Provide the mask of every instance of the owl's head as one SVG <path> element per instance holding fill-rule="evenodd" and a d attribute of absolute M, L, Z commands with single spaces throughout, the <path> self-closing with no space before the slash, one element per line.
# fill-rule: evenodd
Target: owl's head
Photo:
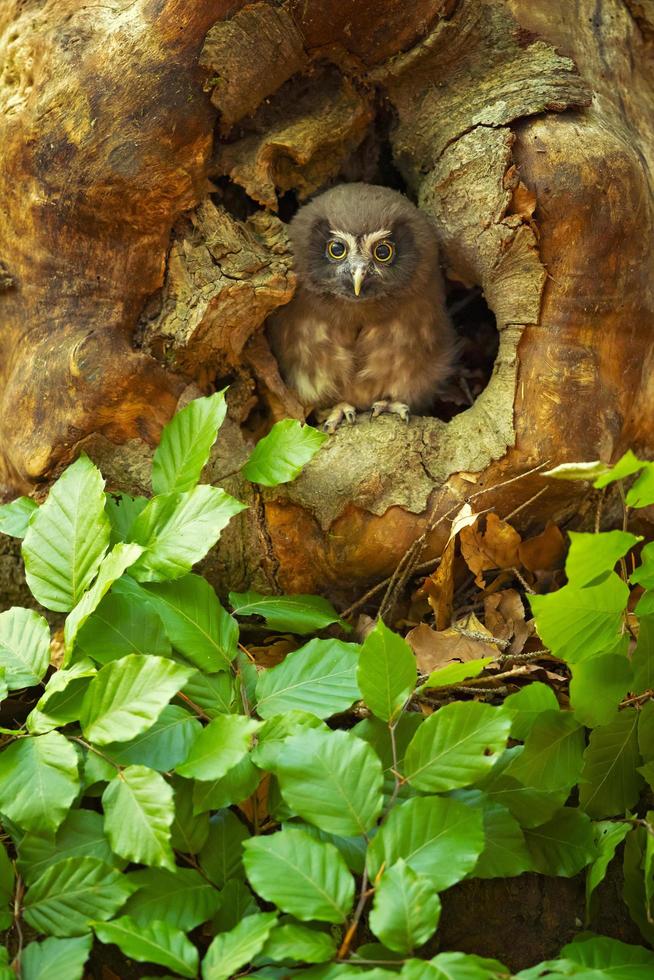
<path fill-rule="evenodd" d="M 403 195 L 386 187 L 358 183 L 339 185 L 320 195 L 299 210 L 289 226 L 299 280 L 311 291 L 359 303 L 391 296 L 398 288 L 404 291 L 423 288 L 438 261 L 438 250 L 434 231 L 428 218 Z"/>

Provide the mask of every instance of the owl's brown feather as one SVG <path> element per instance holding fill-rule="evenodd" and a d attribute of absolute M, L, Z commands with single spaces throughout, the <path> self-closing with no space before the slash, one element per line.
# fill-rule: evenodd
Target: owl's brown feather
<path fill-rule="evenodd" d="M 268 333 L 284 379 L 307 407 L 320 410 L 344 401 L 359 410 L 369 409 L 377 401 L 407 404 L 414 413 L 427 410 L 443 382 L 451 375 L 456 357 L 456 338 L 445 309 L 444 292 L 436 239 L 428 219 L 403 196 L 389 189 L 360 185 L 343 185 L 325 193 L 300 210 L 290 226 L 299 281 L 295 297 L 268 320 Z M 374 269 L 368 289 L 358 299 L 342 275 L 339 281 L 324 255 L 326 240 L 334 229 L 359 239 L 380 229 L 388 229 L 398 248 L 393 267 Z"/>

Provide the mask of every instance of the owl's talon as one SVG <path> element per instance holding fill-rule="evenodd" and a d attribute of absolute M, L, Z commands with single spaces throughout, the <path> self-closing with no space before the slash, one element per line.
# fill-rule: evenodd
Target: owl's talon
<path fill-rule="evenodd" d="M 323 431 L 329 434 L 333 434 L 343 422 L 349 424 L 353 424 L 356 419 L 356 409 L 348 403 L 342 402 L 336 405 L 325 413 L 326 417 L 323 422 L 322 427 Z"/>
<path fill-rule="evenodd" d="M 371 419 L 377 418 L 380 414 L 395 414 L 403 421 L 408 424 L 410 419 L 410 410 L 408 405 L 402 402 L 386 400 L 382 400 L 373 403 L 371 411 Z"/>

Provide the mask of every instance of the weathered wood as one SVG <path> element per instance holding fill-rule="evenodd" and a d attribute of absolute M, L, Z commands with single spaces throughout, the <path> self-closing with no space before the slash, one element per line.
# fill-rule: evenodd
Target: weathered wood
<path fill-rule="evenodd" d="M 509 483 L 515 476 L 549 460 L 612 458 L 629 445 L 648 453 L 654 442 L 651 378 L 654 121 L 649 110 L 654 89 L 650 0 L 457 2 L 373 0 L 343 8 L 337 0 L 240 3 L 121 2 L 101 12 L 80 10 L 74 2 L 14 3 L 0 14 L 0 34 L 7 64 L 0 89 L 5 162 L 0 199 L 8 217 L 0 229 L 1 478 L 6 496 L 50 478 L 82 445 L 102 462 L 114 485 L 142 487 L 152 446 L 181 394 L 231 382 L 232 412 L 212 467 L 216 481 L 248 453 L 252 433 L 272 418 L 303 411 L 282 383 L 261 331 L 266 314 L 291 297 L 294 279 L 282 224 L 274 213 L 286 193 L 300 200 L 330 180 L 383 177 L 385 139 L 409 190 L 438 223 L 449 277 L 482 287 L 501 336 L 491 381 L 472 407 L 450 420 L 414 419 L 408 429 L 388 417 L 338 433 L 295 485 L 260 493 L 232 477 L 229 486 L 252 501 L 206 567 L 217 583 L 345 594 L 392 571 L 411 543 L 431 525 L 424 557 L 441 549 L 451 508 L 473 491 L 504 484 L 479 502 L 507 514 L 544 485 L 537 475 Z M 553 483 L 518 519 L 526 524 L 572 513 L 584 488 Z"/>

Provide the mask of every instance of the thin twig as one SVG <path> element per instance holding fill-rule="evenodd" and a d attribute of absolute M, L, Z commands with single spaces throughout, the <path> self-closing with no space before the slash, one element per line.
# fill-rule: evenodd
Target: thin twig
<path fill-rule="evenodd" d="M 391 575 L 375 585 L 343 612 L 340 614 L 342 619 L 348 619 L 371 599 L 386 587 L 394 576 Z M 440 565 L 441 557 L 439 556 L 427 560 L 418 565 L 414 570 L 413 574 L 419 574 L 422 572 L 432 571 Z"/>
<path fill-rule="evenodd" d="M 550 486 L 545 486 L 526 501 L 521 504 L 504 517 L 501 519 L 505 522 L 508 522 L 524 509 L 534 502 L 537 499 L 550 489 Z"/>
<path fill-rule="evenodd" d="M 364 866 L 359 899 L 353 916 L 337 954 L 337 958 L 341 960 L 345 958 L 349 952 L 350 946 L 355 934 L 366 904 L 368 897 L 374 892 L 374 888 L 368 890 L 368 877 L 367 868 Z"/>
<path fill-rule="evenodd" d="M 513 567 L 509 569 L 514 575 L 518 580 L 525 590 L 527 592 L 531 594 L 535 594 L 535 591 L 528 583 L 517 568 Z"/>
<path fill-rule="evenodd" d="M 199 717 L 207 721 L 211 721 L 210 716 L 199 706 L 186 695 L 180 691 L 177 696 L 187 704 L 197 715 Z"/>
<path fill-rule="evenodd" d="M 460 500 L 439 517 L 436 517 L 437 504 L 434 505 L 434 512 L 423 532 L 407 550 L 399 563 L 390 581 L 380 607 L 378 614 L 380 618 L 389 617 L 395 606 L 398 597 L 404 585 L 413 572 L 420 558 L 428 536 L 442 523 L 459 509 L 462 503 L 470 503 L 483 495 L 500 489 L 537 472 L 548 466 L 550 461 L 548 460 L 523 473 L 487 488 L 483 488 L 467 496 Z"/>
<path fill-rule="evenodd" d="M 70 736 L 71 740 L 72 740 L 83 746 L 88 750 L 93 752 L 110 764 L 121 773 L 122 767 L 108 756 L 85 740 L 78 736 Z"/>
<path fill-rule="evenodd" d="M 20 975 L 20 963 L 22 952 L 24 939 L 21 924 L 21 908 L 24 891 L 24 886 L 22 877 L 17 874 L 13 908 L 13 926 L 17 935 L 17 951 L 15 959 L 19 977 Z"/>

